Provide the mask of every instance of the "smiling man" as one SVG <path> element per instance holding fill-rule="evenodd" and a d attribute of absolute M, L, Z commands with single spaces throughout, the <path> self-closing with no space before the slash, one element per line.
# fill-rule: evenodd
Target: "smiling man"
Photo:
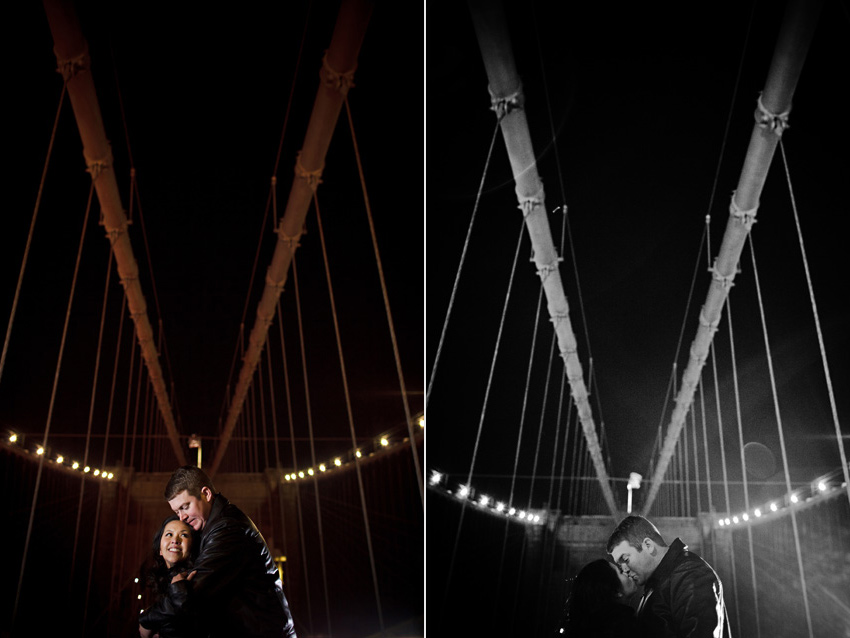
<path fill-rule="evenodd" d="M 183 466 L 174 472 L 165 489 L 165 499 L 178 518 L 200 533 L 200 548 L 191 577 L 184 579 L 175 576 L 166 599 L 148 608 L 140 619 L 140 635 L 145 638 L 151 635 L 152 630 L 173 615 L 187 614 L 197 619 L 211 638 L 224 637 L 295 638 L 294 626 L 277 568 L 263 537 L 249 517 L 218 492 L 207 474 L 195 466 Z"/>
<path fill-rule="evenodd" d="M 668 546 L 656 527 L 646 518 L 639 516 L 629 516 L 618 525 L 608 541 L 607 550 L 622 572 L 644 588 L 644 594 L 638 606 L 637 616 L 649 636 L 661 638 L 723 638 L 726 624 L 726 612 L 721 581 L 709 564 L 694 553 L 678 538 Z"/>

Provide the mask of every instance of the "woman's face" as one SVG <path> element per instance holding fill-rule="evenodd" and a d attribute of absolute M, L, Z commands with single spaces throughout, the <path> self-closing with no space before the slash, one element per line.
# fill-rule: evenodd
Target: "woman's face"
<path fill-rule="evenodd" d="M 185 523 L 178 520 L 168 522 L 163 531 L 160 543 L 160 553 L 169 569 L 175 564 L 188 558 L 192 545 L 192 528 Z"/>
<path fill-rule="evenodd" d="M 629 576 L 620 571 L 619 567 L 610 562 L 609 564 L 616 573 L 620 581 L 620 589 L 623 596 L 628 598 L 637 591 L 637 583 Z"/>

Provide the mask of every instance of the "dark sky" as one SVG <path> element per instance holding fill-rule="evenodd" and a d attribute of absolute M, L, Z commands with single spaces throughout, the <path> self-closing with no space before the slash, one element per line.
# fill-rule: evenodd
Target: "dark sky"
<path fill-rule="evenodd" d="M 717 254 L 750 136 L 758 93 L 763 87 L 782 16 L 782 9 L 759 2 L 750 27 L 751 3 L 568 3 L 506 2 L 516 66 L 524 84 L 527 117 L 550 212 L 566 202 L 570 225 L 561 269 L 586 381 L 592 357 L 595 381 L 591 401 L 597 426 L 604 421 L 613 477 L 625 477 L 634 470 L 646 475 L 657 429 L 668 424 L 671 407 L 667 395 L 674 361 L 678 385 L 710 279 L 705 247 L 700 248 L 708 212 L 712 261 Z M 511 475 L 517 446 L 520 450 L 519 474 L 531 474 L 539 424 L 543 422 L 537 473 L 549 474 L 562 367 L 556 355 L 543 420 L 541 412 L 553 332 L 544 308 L 540 321 L 523 436 L 518 439 L 539 286 L 525 235 L 478 447 L 475 442 L 521 219 L 501 133 L 496 141 L 429 402 L 429 466 L 466 478 L 475 455 L 475 474 Z M 428 310 L 426 366 L 431 371 L 495 123 L 487 91 L 487 79 L 468 7 L 460 2 L 429 3 L 427 29 L 427 150 Z M 847 213 L 848 131 L 831 116 L 849 57 L 847 6 L 826 2 L 794 99 L 790 128 L 784 137 L 840 417 L 847 418 L 848 330 L 846 241 L 842 225 Z M 840 467 L 838 448 L 784 172 L 778 151 L 765 185 L 753 235 L 792 480 L 811 480 L 814 472 Z M 731 298 L 744 439 L 765 444 L 782 464 L 749 248 L 745 249 Z M 725 312 L 716 341 L 729 477 L 740 479 L 732 375 Z M 561 243 L 563 216 L 553 211 L 550 221 L 556 247 Z M 507 497 L 505 481 L 492 489 Z M 719 444 L 714 444 L 712 463 L 718 462 Z"/>
<path fill-rule="evenodd" d="M 241 361 L 232 369 L 244 311 L 246 337 L 254 322 L 256 305 L 276 239 L 264 215 L 282 132 L 287 122 L 277 170 L 279 214 L 283 211 L 315 96 L 322 55 L 330 43 L 338 2 L 255 3 L 239 8 L 163 2 L 124 4 L 85 2 L 77 7 L 92 57 L 92 69 L 124 207 L 129 208 L 130 147 L 138 181 L 147 247 L 137 206 L 131 233 L 151 323 L 162 321 L 165 344 L 160 360 L 173 391 L 179 433 L 215 437 L 229 381 L 236 377 Z M 422 109 L 416 69 L 422 68 L 422 15 L 416 8 L 381 2 L 372 15 L 349 96 L 412 410 L 420 412 L 423 400 Z M 89 184 L 70 102 L 66 100 L 46 181 L 6 367 L 0 382 L 0 426 L 43 433 Z M 357 432 L 367 438 L 404 423 L 405 417 L 348 123 L 343 109 L 327 158 L 319 192 Z M 5 331 L 61 88 L 49 27 L 41 3 L 23 3 L 7 21 L 6 58 L 15 60 L 6 82 L 8 167 L 4 178 L 5 202 L 0 246 L 1 325 Z M 349 449 L 350 440 L 315 213 L 311 210 L 297 257 L 315 436 L 336 439 L 325 443 L 328 454 Z M 108 246 L 95 217 L 89 225 L 51 430 L 57 435 L 86 432 Z M 297 437 L 308 436 L 292 277 L 282 298 Z M 103 433 L 122 293 L 113 276 L 105 335 L 94 430 Z M 56 450 L 81 448 L 79 439 L 56 438 Z M 288 432 L 281 383 L 277 405 L 279 419 Z M 123 427 L 123 405 L 119 406 L 112 429 Z M 292 108 L 286 121 L 287 105 L 293 88 Z M 119 368 L 127 368 L 126 345 Z M 277 382 L 283 377 L 277 355 Z"/>

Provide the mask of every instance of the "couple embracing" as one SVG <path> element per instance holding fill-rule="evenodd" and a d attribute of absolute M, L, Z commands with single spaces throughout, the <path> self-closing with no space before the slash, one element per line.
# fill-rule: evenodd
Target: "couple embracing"
<path fill-rule="evenodd" d="M 568 605 L 567 616 L 560 626 L 558 635 L 579 638 L 726 638 L 728 630 L 722 583 L 710 565 L 694 553 L 678 538 L 668 545 L 653 523 L 641 516 L 628 516 L 616 527 L 606 546 L 612 560 L 599 559 L 585 565 L 577 575 Z M 636 609 L 625 602 L 635 597 L 640 587 L 644 590 Z"/>
<path fill-rule="evenodd" d="M 173 473 L 165 489 L 165 499 L 174 514 L 166 519 L 154 539 L 153 550 L 156 565 L 148 574 L 148 583 L 155 593 L 157 601 L 142 613 L 139 620 L 140 638 L 192 638 L 228 636 L 295 638 L 293 621 L 276 566 L 264 539 L 250 518 L 217 491 L 207 474 L 195 466 L 183 466 Z"/>

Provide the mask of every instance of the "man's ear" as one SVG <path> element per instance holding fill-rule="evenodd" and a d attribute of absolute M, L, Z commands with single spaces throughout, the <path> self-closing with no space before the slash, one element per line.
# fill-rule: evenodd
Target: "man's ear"
<path fill-rule="evenodd" d="M 657 546 L 655 542 L 651 539 L 647 537 L 643 540 L 643 544 L 644 548 L 648 551 L 650 555 L 654 557 L 657 553 Z"/>
<path fill-rule="evenodd" d="M 204 499 L 208 502 L 212 502 L 211 501 L 213 497 L 213 494 L 210 489 L 211 488 L 206 487 L 202 487 L 201 490 L 201 494 Z"/>

